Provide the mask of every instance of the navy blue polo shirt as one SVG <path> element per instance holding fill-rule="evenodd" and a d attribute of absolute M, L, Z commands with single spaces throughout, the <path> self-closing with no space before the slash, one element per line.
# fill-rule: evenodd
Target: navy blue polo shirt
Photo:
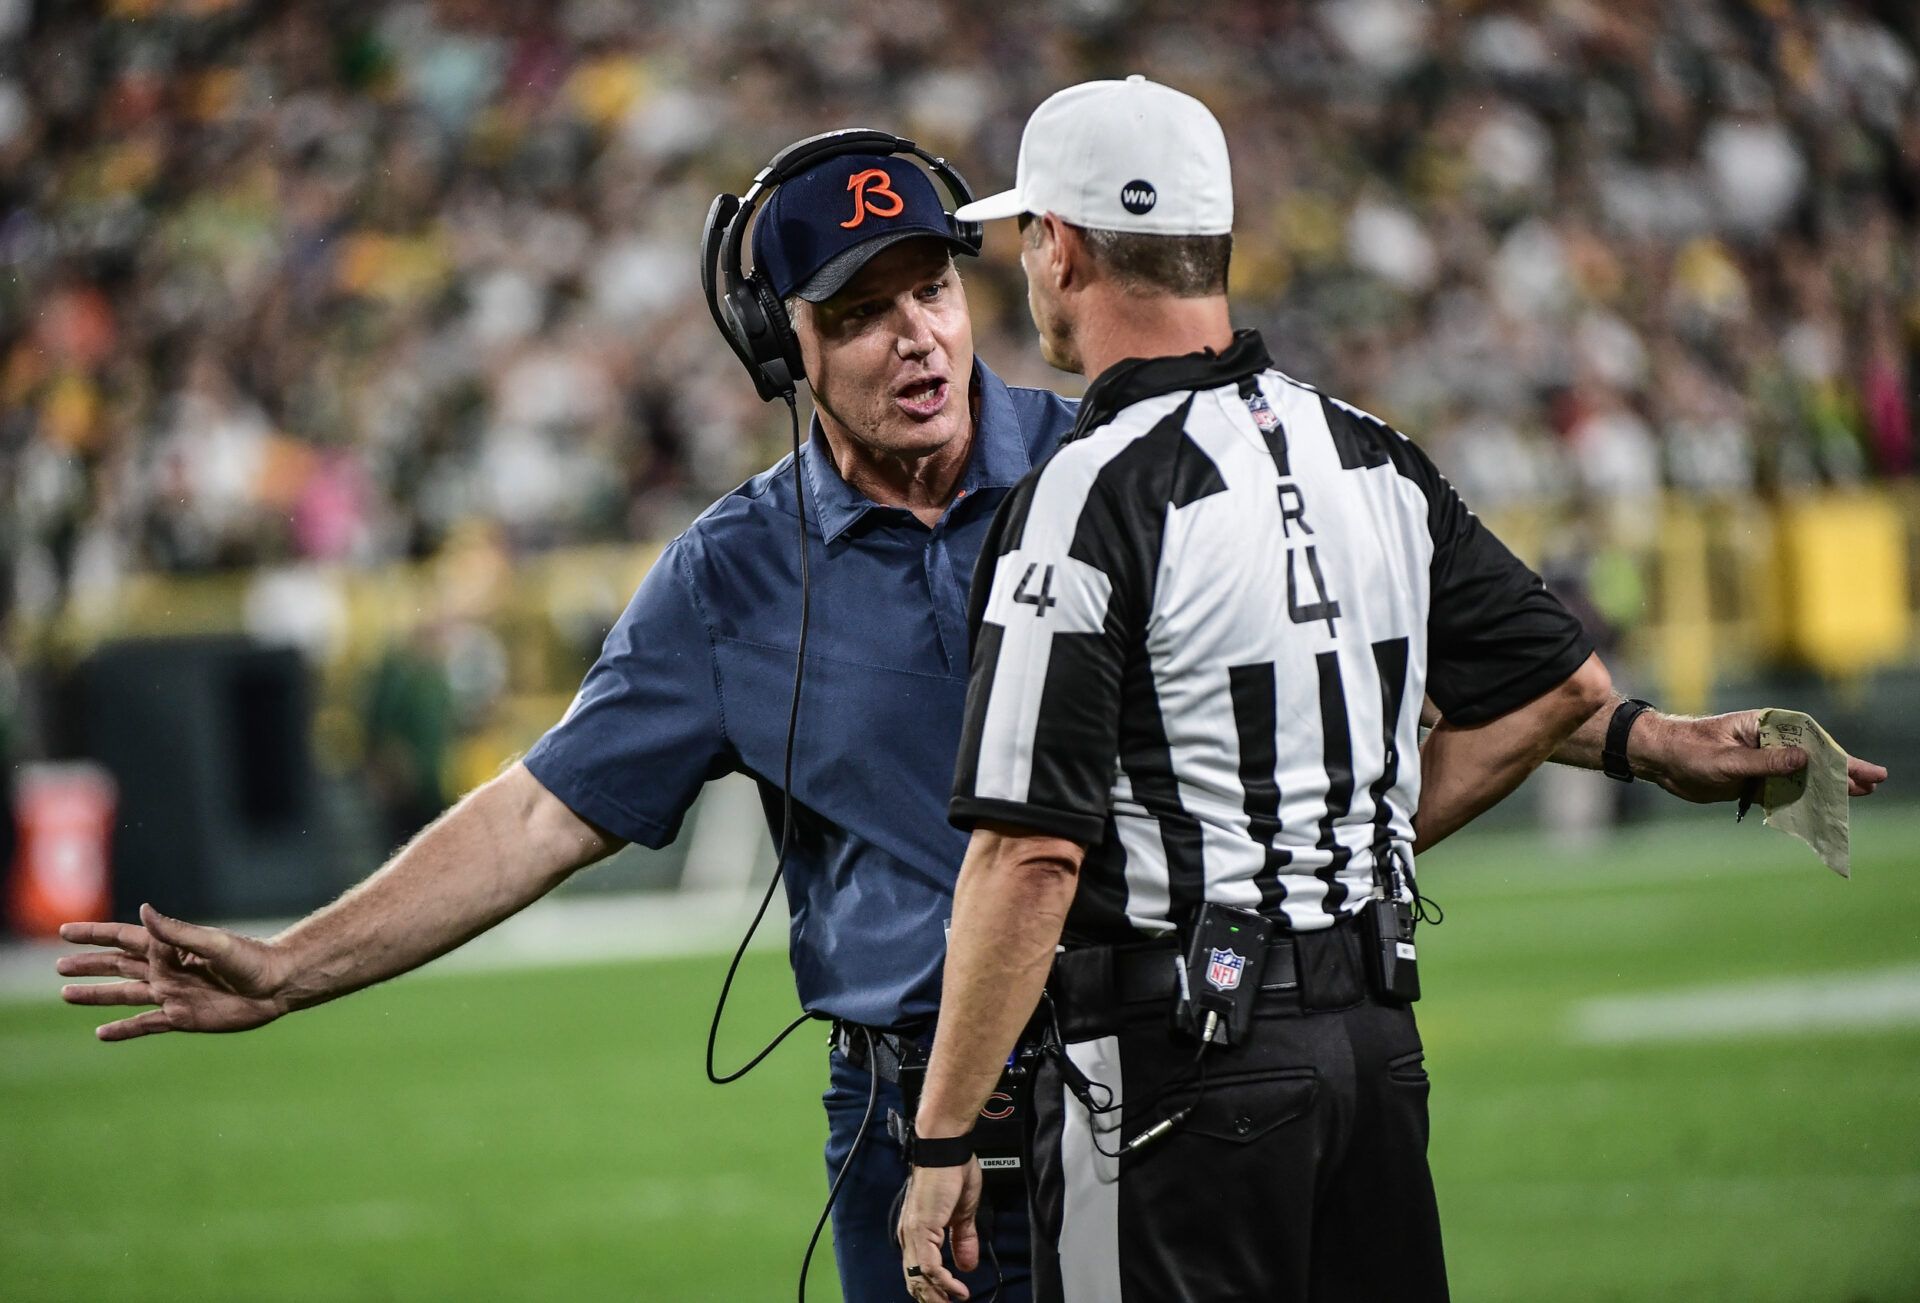
<path fill-rule="evenodd" d="M 791 921 L 790 952 L 800 999 L 807 1009 L 870 1025 L 902 1028 L 927 1021 L 936 1007 L 952 892 L 969 835 L 952 827 L 946 813 L 969 676 L 968 593 L 977 556 L 1003 496 L 1073 427 L 1077 405 L 1046 391 L 1008 387 L 976 360 L 979 409 L 974 446 L 955 501 L 932 529 L 904 509 L 877 505 L 847 484 L 834 466 L 817 423 L 799 459 L 808 490 L 811 621 L 794 760 L 795 840 L 785 871 Z M 573 811 L 611 834 L 655 848 L 669 843 L 704 782 L 736 770 L 756 778 L 773 835 L 781 818 L 780 784 L 800 613 L 794 465 L 791 455 L 718 501 L 665 549 L 609 635 L 570 712 L 524 757 L 528 770 Z"/>

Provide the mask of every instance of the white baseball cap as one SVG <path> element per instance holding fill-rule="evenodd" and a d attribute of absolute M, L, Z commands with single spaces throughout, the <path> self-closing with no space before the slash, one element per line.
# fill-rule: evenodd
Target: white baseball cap
<path fill-rule="evenodd" d="M 1079 227 L 1171 236 L 1230 234 L 1233 221 L 1232 184 L 1227 146 L 1219 122 L 1200 100 L 1137 74 L 1122 80 L 1084 82 L 1053 94 L 1032 113 L 1022 134 L 1014 188 L 965 205 L 953 214 L 958 221 L 979 221 L 1050 212 Z"/>

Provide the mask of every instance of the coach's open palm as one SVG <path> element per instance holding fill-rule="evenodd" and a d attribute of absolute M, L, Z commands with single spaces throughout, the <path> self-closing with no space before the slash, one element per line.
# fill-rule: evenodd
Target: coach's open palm
<path fill-rule="evenodd" d="M 287 1010 L 279 1001 L 274 952 L 266 943 L 221 929 L 193 925 L 164 916 L 147 904 L 140 911 L 143 926 L 104 922 L 68 923 L 59 929 L 64 941 L 113 948 L 65 956 L 58 961 L 57 972 L 68 977 L 120 977 L 122 981 L 98 984 L 69 984 L 62 989 L 62 997 L 70 1004 L 100 1006 L 159 1006 L 151 1011 L 98 1027 L 96 1037 L 107 1042 L 170 1031 L 229 1032 L 248 1030 L 272 1021 Z"/>

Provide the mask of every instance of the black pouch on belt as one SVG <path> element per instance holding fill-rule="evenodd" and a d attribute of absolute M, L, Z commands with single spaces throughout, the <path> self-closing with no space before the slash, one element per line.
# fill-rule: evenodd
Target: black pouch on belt
<path fill-rule="evenodd" d="M 1378 999 L 1409 1004 L 1419 999 L 1420 991 L 1414 935 L 1415 917 L 1413 905 L 1393 898 L 1373 896 L 1358 915 L 1368 955 L 1367 971 L 1369 983 Z"/>
<path fill-rule="evenodd" d="M 1024 1167 L 1027 1150 L 1027 1129 L 1031 1104 L 1032 1070 L 1040 1058 L 1040 1049 L 1023 1044 L 1012 1053 L 994 1090 L 980 1112 L 971 1135 L 974 1150 L 988 1184 L 1025 1187 Z M 915 1117 L 927 1069 L 927 1056 L 921 1051 L 902 1064 L 899 1079 L 903 1100 L 903 1118 Z"/>

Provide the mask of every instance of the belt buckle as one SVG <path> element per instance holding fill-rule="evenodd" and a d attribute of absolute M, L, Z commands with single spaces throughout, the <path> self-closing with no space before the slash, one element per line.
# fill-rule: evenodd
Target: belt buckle
<path fill-rule="evenodd" d="M 1280 935 L 1272 938 L 1268 943 L 1267 972 L 1283 980 L 1263 981 L 1259 989 L 1263 992 L 1283 992 L 1300 990 L 1301 984 L 1299 949 L 1291 935 Z"/>
<path fill-rule="evenodd" d="M 852 1034 L 853 1026 L 842 1020 L 836 1020 L 833 1026 L 833 1048 L 852 1063 L 855 1059 L 855 1049 L 856 1039 Z"/>

